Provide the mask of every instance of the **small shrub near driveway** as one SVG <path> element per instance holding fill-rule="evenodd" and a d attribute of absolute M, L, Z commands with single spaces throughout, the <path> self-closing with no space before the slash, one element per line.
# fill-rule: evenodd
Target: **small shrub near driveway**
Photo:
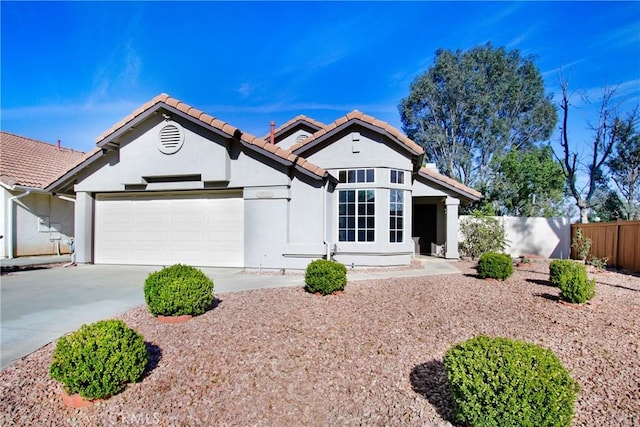
<path fill-rule="evenodd" d="M 481 278 L 492 278 L 500 280 L 504 280 L 513 274 L 513 262 L 510 255 L 493 252 L 487 252 L 480 257 L 477 269 L 478 273 Z"/>
<path fill-rule="evenodd" d="M 162 269 L 149 275 L 145 281 L 144 288 L 145 300 L 151 313 L 156 316 L 160 315 L 165 316 L 198 315 L 202 314 L 210 308 L 214 298 L 213 291 L 214 286 L 213 281 L 200 270 L 191 266 L 178 264 Z"/>
<path fill-rule="evenodd" d="M 62 383 L 68 395 L 79 394 L 86 399 L 98 399 L 105 398 L 118 393 L 125 389 L 128 382 L 137 382 L 144 372 L 149 359 L 143 337 L 120 320 L 105 320 L 88 325 L 84 325 L 78 330 L 59 339 L 55 347 L 50 372 L 52 378 Z"/>
<path fill-rule="evenodd" d="M 558 285 L 560 289 L 559 297 L 564 301 L 576 304 L 582 304 L 591 299 L 595 296 L 595 280 L 588 279 L 585 265 L 574 263 L 561 273 L 558 279 Z"/>
<path fill-rule="evenodd" d="M 455 407 L 456 420 L 463 425 L 474 426 L 569 426 L 573 417 L 575 400 L 580 388 L 552 351 L 533 344 L 506 338 L 493 338 L 485 336 L 479 336 L 454 346 L 447 351 L 443 359 Z"/>
<path fill-rule="evenodd" d="M 308 292 L 315 293 L 320 293 L 324 295 L 330 294 L 344 289 L 347 283 L 346 272 L 346 267 L 342 264 L 329 260 L 318 259 L 311 262 L 307 267 L 305 274 L 305 288 Z"/>

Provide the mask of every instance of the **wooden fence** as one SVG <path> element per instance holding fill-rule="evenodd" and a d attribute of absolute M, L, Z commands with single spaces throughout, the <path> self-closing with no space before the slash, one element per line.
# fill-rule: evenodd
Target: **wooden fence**
<path fill-rule="evenodd" d="M 571 238 L 573 242 L 577 228 L 582 229 L 582 233 L 585 238 L 590 238 L 592 242 L 590 255 L 600 258 L 608 258 L 608 265 L 618 268 L 628 270 L 634 272 L 640 272 L 640 221 L 618 221 L 614 222 L 575 224 L 571 224 Z M 576 250 L 572 248 L 571 257 L 576 259 Z"/>

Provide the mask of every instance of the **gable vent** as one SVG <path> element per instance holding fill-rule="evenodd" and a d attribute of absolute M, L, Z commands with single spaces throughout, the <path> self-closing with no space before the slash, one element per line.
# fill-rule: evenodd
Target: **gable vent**
<path fill-rule="evenodd" d="M 178 124 L 174 123 L 170 123 L 162 127 L 159 134 L 159 149 L 162 153 L 167 154 L 173 154 L 180 150 L 184 142 L 184 135 L 183 130 Z"/>

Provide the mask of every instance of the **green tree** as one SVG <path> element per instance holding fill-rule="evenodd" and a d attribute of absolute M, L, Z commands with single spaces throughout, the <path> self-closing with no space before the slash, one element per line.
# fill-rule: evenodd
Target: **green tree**
<path fill-rule="evenodd" d="M 523 150 L 512 150 L 504 156 L 496 160 L 494 168 L 496 174 L 493 185 L 487 195 L 486 202 L 494 206 L 495 210 L 505 215 L 524 216 L 537 216 L 550 217 L 562 215 L 565 183 L 561 165 L 554 158 L 552 148 L 547 145 L 540 148 L 534 146 Z"/>
<path fill-rule="evenodd" d="M 589 213 L 589 220 L 592 221 L 604 221 L 602 222 L 615 221 L 618 219 L 627 219 L 626 210 L 624 204 L 616 192 L 606 187 L 596 191 L 592 200 L 592 207 Z"/>
<path fill-rule="evenodd" d="M 481 190 L 489 186 L 492 176 L 491 164 L 493 158 L 511 150 L 529 147 L 550 137 L 557 120 L 556 110 L 548 95 L 544 94 L 544 82 L 531 57 L 523 57 L 518 50 L 508 51 L 504 48 L 494 48 L 490 43 L 464 51 L 437 50 L 434 65 L 411 84 L 409 95 L 400 101 L 399 110 L 404 130 L 409 137 L 423 146 L 429 161 L 435 162 L 442 173 Z"/>
<path fill-rule="evenodd" d="M 622 197 L 623 201 L 618 200 L 622 206 L 622 219 L 640 219 L 640 134 L 637 133 L 635 127 L 638 117 L 637 108 L 625 118 L 627 119 L 620 123 L 620 130 L 613 154 L 606 164 L 610 171 L 611 177 Z"/>

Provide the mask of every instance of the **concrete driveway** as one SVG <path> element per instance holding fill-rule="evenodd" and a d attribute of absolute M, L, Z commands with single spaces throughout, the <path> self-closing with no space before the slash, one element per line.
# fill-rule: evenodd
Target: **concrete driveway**
<path fill-rule="evenodd" d="M 85 324 L 112 317 L 144 304 L 143 284 L 149 273 L 161 269 L 156 266 L 83 265 L 69 268 L 57 267 L 16 272 L 2 275 L 0 286 L 0 369 L 4 369 L 14 361 L 28 354 Z M 279 287 L 304 286 L 303 274 L 257 274 L 245 273 L 240 269 L 216 268 L 201 268 L 213 280 L 215 293 Z M 453 264 L 441 259 L 425 258 L 423 262 L 424 269 L 379 271 L 375 272 L 348 272 L 348 281 L 404 277 L 411 277 L 441 274 L 460 273 Z"/>

